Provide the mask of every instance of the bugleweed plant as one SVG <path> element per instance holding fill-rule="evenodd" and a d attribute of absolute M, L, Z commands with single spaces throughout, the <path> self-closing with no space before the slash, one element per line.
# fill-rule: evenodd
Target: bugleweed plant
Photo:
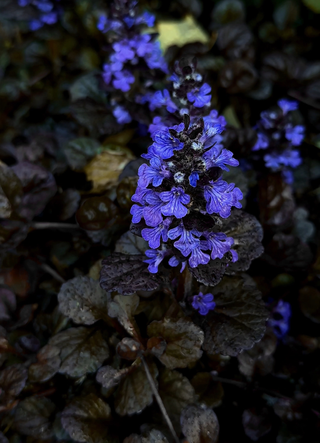
<path fill-rule="evenodd" d="M 0 307 L 0 443 L 226 443 L 241 441 L 288 443 L 319 442 L 319 274 L 320 270 L 319 221 L 320 204 L 319 111 L 318 16 L 315 1 L 288 2 L 251 1 L 249 9 L 240 0 L 151 2 L 131 0 L 1 0 L 0 5 Z"/>

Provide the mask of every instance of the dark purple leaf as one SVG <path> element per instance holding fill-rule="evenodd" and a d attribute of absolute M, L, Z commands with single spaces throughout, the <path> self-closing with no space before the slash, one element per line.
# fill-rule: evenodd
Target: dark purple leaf
<path fill-rule="evenodd" d="M 88 277 L 81 277 L 79 276 L 66 282 L 62 285 L 58 295 L 59 307 L 62 313 L 78 324 L 91 325 L 101 319 L 106 318 L 107 314 L 107 302 L 110 297 L 111 296 L 100 287 L 98 282 Z"/>
<path fill-rule="evenodd" d="M 207 372 L 199 372 L 191 379 L 191 383 L 195 390 L 197 398 L 197 402 L 201 404 L 205 404 L 207 407 L 211 408 L 219 406 L 221 404 L 224 394 L 223 385 L 219 382 L 213 381 L 211 373 Z"/>
<path fill-rule="evenodd" d="M 15 311 L 16 307 L 16 297 L 14 293 L 8 288 L 4 287 L 0 287 L 0 322 L 2 322 L 7 321 L 11 319 L 11 314 Z"/>
<path fill-rule="evenodd" d="M 14 421 L 14 426 L 16 430 L 22 434 L 44 440 L 49 439 L 53 436 L 52 426 L 53 414 L 55 410 L 55 406 L 53 402 L 44 397 L 28 397 L 19 403 L 15 412 Z"/>
<path fill-rule="evenodd" d="M 187 377 L 185 377 L 177 371 L 165 369 L 160 372 L 159 381 L 159 393 L 169 416 L 173 423 L 175 430 L 180 434 L 180 416 L 183 409 L 187 406 L 195 402 L 195 392 Z"/>
<path fill-rule="evenodd" d="M 181 427 L 183 433 L 187 439 L 188 443 L 215 443 L 218 441 L 219 431 L 219 423 L 215 412 L 211 409 L 204 406 L 189 406 L 183 410 L 181 416 Z"/>
<path fill-rule="evenodd" d="M 135 255 L 131 256 L 120 253 L 114 253 L 107 258 L 103 260 L 100 281 L 101 287 L 107 291 L 117 291 L 125 295 L 133 294 L 137 291 L 149 291 L 157 289 L 162 284 L 164 279 L 160 271 L 156 274 L 151 274 L 148 270 L 148 265 L 143 261 L 146 260 L 146 256 L 142 255 Z"/>
<path fill-rule="evenodd" d="M 60 373 L 68 375 L 74 378 L 78 378 L 88 373 L 96 371 L 102 364 L 104 360 L 108 358 L 109 354 L 109 349 L 105 339 L 101 331 L 91 328 L 79 327 L 77 328 L 72 328 L 65 331 L 61 332 L 50 339 L 49 344 L 51 346 L 58 347 L 60 350 L 61 365 L 59 371 Z"/>
<path fill-rule="evenodd" d="M 52 378 L 58 371 L 60 367 L 61 362 L 60 357 L 60 349 L 55 346 L 45 345 L 37 355 L 38 362 L 33 364 L 29 368 L 29 380 L 32 382 L 44 382 Z"/>
<path fill-rule="evenodd" d="M 267 311 L 264 303 L 261 298 L 261 294 L 256 287 L 254 282 L 250 277 L 243 274 L 242 276 L 236 277 L 224 277 L 221 283 L 213 288 L 203 288 L 202 293 L 213 293 L 216 304 L 215 310 L 211 312 L 204 317 L 195 319 L 197 323 L 204 331 L 206 337 L 202 348 L 210 354 L 219 353 L 226 355 L 235 356 L 244 350 L 252 348 L 253 344 L 261 339 L 265 331 L 265 325 L 267 318 Z"/>
<path fill-rule="evenodd" d="M 46 206 L 49 200 L 55 195 L 57 188 L 55 180 L 52 174 L 43 167 L 27 162 L 22 162 L 12 167 L 13 171 L 20 180 L 23 188 L 23 194 L 19 210 L 20 215 L 28 220 L 32 220 L 33 217 L 40 214 Z"/>
<path fill-rule="evenodd" d="M 259 257 L 263 252 L 262 240 L 263 232 L 261 225 L 255 217 L 243 211 L 235 209 L 231 213 L 230 217 L 225 220 L 222 230 L 226 235 L 232 237 L 234 240 L 234 244 L 233 248 L 238 254 L 238 260 L 235 262 L 230 262 L 227 267 L 225 273 L 228 275 L 232 275 L 237 272 L 241 271 L 245 271 L 249 269 L 251 261 Z"/>
<path fill-rule="evenodd" d="M 121 416 L 139 413 L 153 402 L 153 393 L 144 369 L 142 365 L 136 367 L 134 371 L 130 371 L 127 375 L 120 383 L 115 395 L 115 410 Z M 148 366 L 151 374 L 154 380 L 155 385 L 157 386 L 158 369 L 154 362 L 148 361 Z"/>
<path fill-rule="evenodd" d="M 165 340 L 166 344 L 165 351 L 157 358 L 169 369 L 184 368 L 200 359 L 202 355 L 201 347 L 204 339 L 203 331 L 197 326 L 189 320 L 183 318 L 177 319 L 165 318 L 160 321 L 153 321 L 148 327 L 147 332 L 149 337 L 160 337 Z"/>
<path fill-rule="evenodd" d="M 78 442 L 93 443 L 106 443 L 106 438 L 109 432 L 109 428 L 111 411 L 109 405 L 92 393 L 84 397 L 75 397 L 66 407 L 62 412 L 61 421 L 63 428 L 65 429 L 72 439 Z"/>
<path fill-rule="evenodd" d="M 263 408 L 260 412 L 254 409 L 246 409 L 243 413 L 242 417 L 242 421 L 245 433 L 251 440 L 256 441 L 270 432 L 272 428 L 272 419 L 271 415 L 267 409 Z"/>

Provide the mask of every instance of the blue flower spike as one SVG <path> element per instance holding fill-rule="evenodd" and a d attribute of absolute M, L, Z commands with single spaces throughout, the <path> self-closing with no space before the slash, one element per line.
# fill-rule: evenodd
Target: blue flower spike
<path fill-rule="evenodd" d="M 230 166 L 235 167 L 239 165 L 232 152 L 224 148 L 221 135 L 227 122 L 213 110 L 202 118 L 201 114 L 205 114 L 209 98 L 210 87 L 206 84 L 201 86 L 201 75 L 193 74 L 197 87 L 192 83 L 189 99 L 189 108 L 186 108 L 187 100 L 181 100 L 169 94 L 168 90 L 158 91 L 150 100 L 151 109 L 166 108 L 169 116 L 174 114 L 175 122 L 183 120 L 181 123 L 172 125 L 160 117 L 154 117 L 149 129 L 153 141 L 146 154 L 141 155 L 149 162 L 141 165 L 138 172 L 138 186 L 132 200 L 135 204 L 131 207 L 132 223 L 145 223 L 140 235 L 148 242 L 150 249 L 146 252 L 149 272 L 156 273 L 160 264 L 166 257 L 169 266 L 175 267 L 181 264 L 181 270 L 188 264 L 191 269 L 202 265 L 206 265 L 212 260 L 226 259 L 230 263 L 237 261 L 238 257 L 234 240 L 218 229 L 219 224 L 215 225 L 216 217 L 227 218 L 231 215 L 232 207 L 241 208 L 242 192 L 232 183 L 225 182 L 222 177 L 223 171 L 228 171 Z M 192 221 L 204 216 L 212 217 L 212 224 L 201 230 L 192 228 Z M 172 78 L 175 87 L 183 86 L 183 81 L 176 73 Z M 198 106 L 200 98 L 203 106 Z"/>

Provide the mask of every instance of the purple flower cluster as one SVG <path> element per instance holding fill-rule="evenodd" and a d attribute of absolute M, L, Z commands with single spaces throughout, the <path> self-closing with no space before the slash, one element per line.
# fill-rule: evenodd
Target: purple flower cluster
<path fill-rule="evenodd" d="M 272 329 L 275 335 L 280 339 L 281 339 L 288 333 L 289 329 L 289 322 L 291 315 L 291 307 L 289 303 L 282 300 L 279 300 L 273 308 L 271 312 L 271 317 L 268 321 L 268 324 Z"/>
<path fill-rule="evenodd" d="M 210 260 L 221 259 L 228 253 L 231 261 L 235 261 L 239 258 L 233 249 L 234 239 L 219 231 L 217 217 L 226 218 L 230 216 L 232 207 L 241 208 L 242 193 L 239 189 L 223 180 L 222 175 L 223 170 L 229 171 L 227 166 L 238 166 L 238 161 L 233 158 L 233 154 L 222 146 L 220 133 L 224 130 L 225 122 L 214 110 L 204 118 L 192 114 L 193 108 L 191 104 L 188 113 L 184 113 L 183 122 L 168 127 L 159 119 L 155 118 L 151 129 L 153 142 L 146 154 L 141 155 L 150 162 L 140 166 L 138 173 L 139 177 L 137 189 L 131 200 L 135 203 L 131 208 L 132 222 L 140 224 L 142 237 L 148 242 L 151 249 L 146 252 L 150 273 L 156 273 L 161 262 L 167 256 L 169 266 L 182 265 L 181 272 L 187 264 L 192 268 L 208 264 Z M 172 103 L 176 108 L 175 118 L 181 118 L 178 107 L 172 99 Z M 199 88 L 206 96 L 211 90 Z M 206 226 L 201 225 L 201 218 L 206 218 Z"/>
<path fill-rule="evenodd" d="M 283 99 L 278 101 L 278 108 L 270 111 L 265 111 L 261 113 L 261 119 L 257 125 L 257 141 L 253 148 L 253 151 L 266 150 L 264 157 L 265 165 L 273 171 L 282 171 L 285 180 L 290 183 L 294 180 L 290 169 L 295 168 L 301 164 L 301 159 L 299 150 L 293 148 L 302 144 L 305 127 L 301 125 L 294 125 L 292 122 L 292 111 L 298 109 L 298 102 Z"/>
<path fill-rule="evenodd" d="M 36 7 L 39 13 L 37 18 L 31 20 L 29 24 L 30 30 L 35 31 L 39 29 L 45 25 L 51 25 L 55 24 L 58 20 L 60 11 L 59 4 L 58 5 L 59 0 L 18 0 L 18 5 L 22 7 L 26 6 L 31 5 Z"/>
<path fill-rule="evenodd" d="M 107 85 L 111 85 L 116 89 L 126 93 L 131 89 L 140 73 L 149 70 L 159 70 L 163 73 L 167 73 L 167 66 L 162 54 L 159 41 L 155 41 L 155 36 L 149 33 L 142 33 L 145 27 L 153 27 L 155 17 L 147 12 L 139 15 L 137 9 L 137 1 L 133 0 L 115 0 L 110 10 L 109 17 L 105 14 L 100 15 L 97 25 L 98 29 L 104 33 L 108 33 L 108 37 L 111 44 L 109 53 L 108 62 L 103 65 L 103 77 L 104 81 Z M 127 123 L 131 121 L 131 115 L 123 108 L 114 108 L 113 113 L 119 123 Z M 139 96 L 135 100 L 142 104 L 144 99 Z M 147 85 L 141 84 L 140 78 L 140 89 Z M 148 95 L 147 91 L 143 96 Z"/>
<path fill-rule="evenodd" d="M 192 72 L 188 77 L 189 77 L 187 81 L 182 81 L 177 74 L 172 74 L 171 79 L 173 82 L 173 92 L 172 99 L 169 92 L 166 88 L 164 91 L 159 91 L 144 97 L 145 101 L 149 102 L 149 107 L 151 111 L 162 107 L 166 107 L 167 111 L 171 113 L 174 113 L 180 109 L 179 113 L 182 115 L 187 113 L 192 115 L 191 109 L 209 107 L 211 100 L 211 89 L 210 85 L 206 83 L 202 83 L 202 76 L 196 72 Z M 179 106 L 172 100 L 174 99 L 178 102 Z"/>

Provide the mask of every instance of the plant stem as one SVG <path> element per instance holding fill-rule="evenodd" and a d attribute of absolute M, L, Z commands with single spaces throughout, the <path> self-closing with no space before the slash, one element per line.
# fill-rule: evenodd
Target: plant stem
<path fill-rule="evenodd" d="M 81 229 L 78 225 L 74 224 L 64 223 L 42 222 L 36 222 L 32 224 L 31 227 L 35 229 Z"/>
<path fill-rule="evenodd" d="M 226 379 L 221 377 L 215 376 L 211 373 L 211 377 L 213 381 L 230 384 L 234 385 L 240 388 L 247 388 L 248 384 L 247 383 L 229 379 Z M 290 401 L 290 398 L 283 395 L 277 392 L 267 389 L 261 387 L 254 384 L 253 386 L 252 384 L 252 388 L 258 391 L 264 392 L 264 393 L 272 396 L 279 397 L 285 399 L 289 399 Z"/>
<path fill-rule="evenodd" d="M 59 282 L 63 284 L 64 282 L 65 284 L 65 279 L 59 275 L 56 271 L 46 264 L 44 263 L 40 265 L 40 267 L 41 269 L 49 274 L 55 279 Z"/>
<path fill-rule="evenodd" d="M 180 441 L 176 434 L 171 421 L 168 415 L 166 410 L 153 379 L 153 378 L 149 370 L 149 368 L 143 356 L 141 355 L 140 357 L 142 362 L 149 382 L 152 390 L 160 409 L 165 420 L 167 424 L 176 443 L 180 443 Z"/>
<path fill-rule="evenodd" d="M 180 276 L 177 291 L 177 299 L 178 301 L 187 300 L 192 294 L 192 289 L 193 277 L 187 265 L 186 267 Z"/>

